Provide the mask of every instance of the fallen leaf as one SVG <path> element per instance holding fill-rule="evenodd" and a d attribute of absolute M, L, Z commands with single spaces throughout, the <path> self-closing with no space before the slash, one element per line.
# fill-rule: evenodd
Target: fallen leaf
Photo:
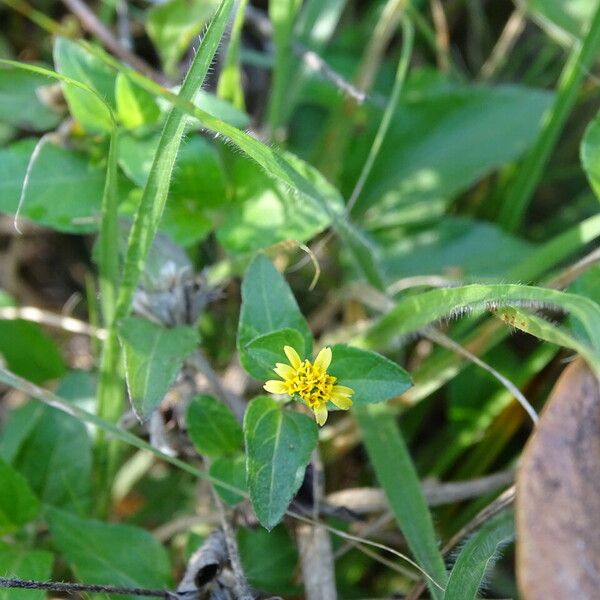
<path fill-rule="evenodd" d="M 600 382 L 582 360 L 577 360 L 566 369 L 557 382 L 542 414 L 538 427 L 526 447 L 517 476 L 516 524 L 517 528 L 517 576 L 520 590 L 524 600 L 545 600 L 563 598 L 593 599 L 600 596 Z"/>

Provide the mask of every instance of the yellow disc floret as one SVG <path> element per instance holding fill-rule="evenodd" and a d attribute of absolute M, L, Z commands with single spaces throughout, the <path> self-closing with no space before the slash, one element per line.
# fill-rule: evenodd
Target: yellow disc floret
<path fill-rule="evenodd" d="M 282 380 L 270 380 L 265 383 L 264 389 L 271 393 L 280 394 L 297 395 L 314 411 L 317 424 L 322 425 L 326 422 L 327 416 L 326 404 L 330 401 L 339 408 L 345 410 L 349 409 L 352 404 L 351 396 L 354 392 L 351 388 L 336 384 L 337 378 L 327 373 L 332 357 L 332 350 L 327 347 L 321 350 L 313 363 L 307 359 L 302 360 L 294 348 L 285 345 L 284 351 L 291 364 L 277 363 L 273 370 Z"/>

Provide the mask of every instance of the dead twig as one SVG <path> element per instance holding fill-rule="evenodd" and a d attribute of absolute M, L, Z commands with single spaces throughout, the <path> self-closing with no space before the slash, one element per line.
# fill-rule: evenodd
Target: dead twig
<path fill-rule="evenodd" d="M 316 53 L 297 41 L 292 41 L 291 47 L 293 52 L 312 71 L 318 74 L 331 83 L 346 96 L 352 99 L 360 105 L 367 101 L 381 107 L 385 107 L 385 99 L 375 95 L 371 95 L 358 88 L 336 71 Z M 246 19 L 262 37 L 271 39 L 273 32 L 272 25 L 267 15 L 262 11 L 248 4 L 245 14 Z"/>
<path fill-rule="evenodd" d="M 424 482 L 422 487 L 428 506 L 440 506 L 483 496 L 513 483 L 515 475 L 514 470 L 510 469 L 475 479 L 463 481 L 443 483 L 434 483 Z M 344 506 L 358 515 L 389 510 L 389 505 L 382 489 L 376 488 L 351 488 L 327 495 L 327 503 L 334 506 Z"/>
<path fill-rule="evenodd" d="M 307 600 L 336 600 L 337 596 L 335 578 L 333 553 L 329 533 L 320 525 L 301 523 L 296 528 L 296 532 L 305 592 Z M 312 498 L 313 518 L 316 522 L 319 514 L 319 506 L 323 491 L 323 484 L 322 465 L 316 449 L 313 453 L 312 488 Z"/>

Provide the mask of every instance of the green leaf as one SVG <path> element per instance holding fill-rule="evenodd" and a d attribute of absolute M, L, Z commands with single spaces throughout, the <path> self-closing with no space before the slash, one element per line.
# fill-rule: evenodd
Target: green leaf
<path fill-rule="evenodd" d="M 119 322 L 119 334 L 124 349 L 127 387 L 133 408 L 140 419 L 147 418 L 161 402 L 180 370 L 186 357 L 193 352 L 198 343 L 198 335 L 193 327 L 182 326 L 170 329 L 166 329 L 147 320 L 135 317 L 129 317 Z"/>
<path fill-rule="evenodd" d="M 118 320 L 126 317 L 129 313 L 134 294 L 147 257 L 157 232 L 167 199 L 170 181 L 188 120 L 182 111 L 174 106 L 167 116 L 146 185 L 133 222 L 129 237 L 122 280 L 117 301 L 116 315 Z M 223 0 L 213 17 L 176 98 L 187 108 L 200 90 L 225 30 L 234 0 Z M 147 80 L 137 78 L 132 75 L 132 79 L 137 82 Z"/>
<path fill-rule="evenodd" d="M 450 574 L 444 597 L 444 600 L 475 600 L 477 594 L 487 570 L 492 566 L 499 556 L 499 549 L 513 540 L 515 535 L 514 526 L 514 516 L 512 511 L 506 511 L 489 520 L 483 525 L 471 536 L 463 547 Z"/>
<path fill-rule="evenodd" d="M 94 520 L 82 519 L 66 512 L 55 509 L 48 509 L 46 516 L 52 541 L 71 567 L 80 581 L 89 583 L 165 589 L 171 584 L 170 567 L 166 551 L 147 531 L 130 525 L 110 524 Z M 119 596 L 131 600 L 135 600 L 133 596 Z"/>
<path fill-rule="evenodd" d="M 178 61 L 188 49 L 193 40 L 203 29 L 218 5 L 217 0 L 169 0 L 168 2 L 155 6 L 148 11 L 148 17 L 146 23 L 146 29 L 160 56 L 166 73 L 173 75 Z"/>
<path fill-rule="evenodd" d="M 309 165 L 293 155 L 285 153 L 259 141 L 252 136 L 203 110 L 190 104 L 188 94 L 176 95 L 103 54 L 103 59 L 118 71 L 126 71 L 129 76 L 147 90 L 167 100 L 182 113 L 192 116 L 199 120 L 203 127 L 225 137 L 260 165 L 269 175 L 296 190 L 312 203 L 317 211 L 321 211 L 328 215 L 334 228 L 349 250 L 354 261 L 371 284 L 381 289 L 383 285 L 372 247 L 357 228 L 349 223 L 344 210 L 337 207 L 334 197 L 319 190 L 320 184 L 315 185 L 315 181 L 326 182 L 325 178 Z M 209 49 L 214 52 L 231 6 L 231 0 L 224 0 L 211 24 L 207 34 L 203 39 L 203 47 L 207 52 L 197 52 L 197 62 L 208 68 L 203 60 L 210 54 Z M 164 202 L 160 201 L 146 218 L 154 220 L 155 214 L 161 214 Z M 171 146 L 179 143 L 179 137 L 183 132 L 183 127 L 177 136 L 169 135 L 167 139 L 171 140 Z M 341 199 L 339 192 L 330 186 L 326 186 L 329 191 L 334 193 L 336 199 Z M 137 261 L 130 260 L 131 264 L 140 265 Z M 132 275 L 127 275 L 126 280 L 133 279 Z M 127 295 L 132 293 L 126 285 Z M 169 179 L 161 174 L 162 180 Z M 148 211 L 139 211 L 144 215 Z M 142 234 L 136 233 L 136 238 Z"/>
<path fill-rule="evenodd" d="M 0 573 L 3 577 L 16 578 L 27 580 L 46 581 L 50 579 L 52 569 L 53 557 L 51 553 L 41 550 L 27 550 L 0 542 Z M 5 589 L 0 588 L 0 600 L 45 600 L 46 592 L 42 590 L 27 590 Z"/>
<path fill-rule="evenodd" d="M 204 238 L 215 226 L 220 219 L 220 210 L 226 199 L 226 188 L 225 173 L 214 145 L 199 136 L 193 136 L 183 145 L 178 157 L 169 196 L 159 227 L 179 244 L 188 246 Z M 140 135 L 129 133 L 121 134 L 119 147 L 120 151 L 119 163 L 128 177 L 140 187 L 146 184 L 159 139 L 158 133 Z M 121 212 L 128 214 L 134 213 L 140 200 L 139 191 L 120 207 Z"/>
<path fill-rule="evenodd" d="M 446 572 L 443 559 L 438 546 L 431 516 L 424 498 L 419 478 L 405 443 L 391 413 L 386 412 L 384 406 L 357 408 L 355 413 L 368 454 L 380 484 L 384 490 L 391 508 L 409 547 L 420 567 L 442 587 L 446 580 Z M 428 578 L 427 582 L 432 598 L 443 599 L 443 592 Z"/>
<path fill-rule="evenodd" d="M 588 363 L 591 368 L 600 376 L 600 351 L 591 347 L 591 343 L 583 341 L 567 329 L 556 325 L 539 316 L 533 315 L 519 309 L 510 307 L 498 310 L 498 316 L 509 325 L 545 341 L 572 349 L 579 353 Z M 576 334 L 580 329 L 579 321 L 574 321 Z M 585 339 L 584 333 L 580 338 Z"/>
<path fill-rule="evenodd" d="M 38 95 L 49 83 L 47 79 L 33 73 L 28 73 L 15 68 L 0 68 L 0 122 L 9 124 L 22 129 L 34 131 L 44 131 L 54 128 L 61 120 L 61 113 L 42 103 Z"/>
<path fill-rule="evenodd" d="M 0 496 L 0 536 L 17 531 L 21 526 L 31 521 L 38 515 L 40 506 L 39 502 L 23 476 L 0 457 L 0 488 L 2 492 Z"/>
<path fill-rule="evenodd" d="M 410 375 L 402 368 L 394 362 L 377 353 L 344 345 L 334 345 L 332 349 L 332 361 L 328 372 L 337 378 L 339 384 L 350 387 L 354 390 L 353 403 L 357 406 L 382 402 L 400 395 L 412 386 Z"/>
<path fill-rule="evenodd" d="M 481 285 L 476 284 L 462 287 L 436 289 L 413 295 L 402 300 L 373 326 L 362 341 L 369 347 L 383 347 L 393 338 L 413 333 L 428 324 L 444 317 L 486 310 L 494 310 L 509 307 L 555 308 L 569 313 L 580 323 L 588 338 L 588 342 L 596 350 L 600 349 L 600 306 L 588 298 L 551 289 L 511 284 L 507 285 Z"/>
<path fill-rule="evenodd" d="M 370 228 L 387 223 L 402 223 L 394 214 L 403 207 L 451 200 L 471 185 L 494 169 L 517 157 L 534 141 L 543 114 L 552 100 L 552 95 L 546 92 L 514 86 L 499 86 L 488 88 L 481 86 L 438 91 L 414 96 L 400 103 L 355 209 L 359 214 L 371 207 L 367 221 Z M 373 135 L 357 136 L 349 152 L 344 188 L 352 187 L 368 153 L 379 118 L 373 120 Z"/>
<path fill-rule="evenodd" d="M 259 521 L 265 528 L 270 530 L 280 521 L 293 497 L 302 483 L 306 466 L 316 445 L 318 436 L 316 423 L 305 415 L 286 409 L 269 397 L 261 396 L 251 401 L 245 414 L 244 429 L 247 458 L 246 466 L 248 487 L 252 504 Z"/>
<path fill-rule="evenodd" d="M 392 242 L 386 244 L 382 252 L 381 264 L 387 280 L 391 282 L 401 278 L 420 275 L 437 275 L 441 273 L 456 273 L 459 278 L 475 277 L 479 281 L 494 278 L 504 278 L 511 269 L 520 264 L 525 257 L 529 257 L 535 247 L 531 244 L 514 236 L 507 234 L 493 224 L 467 218 L 446 215 L 433 226 L 399 238 L 395 236 Z M 381 236 L 381 246 L 384 246 L 385 231 Z"/>
<path fill-rule="evenodd" d="M 295 544 L 286 528 L 282 525 L 275 528 L 269 532 L 263 529 L 238 528 L 237 538 L 243 569 L 250 583 L 253 587 L 266 592 L 301 597 L 301 589 L 293 583 L 293 576 L 296 571 L 298 563 L 298 555 Z"/>
<path fill-rule="evenodd" d="M 214 457 L 237 453 L 243 447 L 243 432 L 233 413 L 223 403 L 212 396 L 206 395 L 199 395 L 192 400 L 188 408 L 187 419 L 188 433 L 192 442 L 201 454 Z"/>
<path fill-rule="evenodd" d="M 245 347 L 249 359 L 247 369 L 250 374 L 257 379 L 262 380 L 272 379 L 274 376 L 273 370 L 277 362 L 290 363 L 287 358 L 283 349 L 285 345 L 289 345 L 295 349 L 301 357 L 306 357 L 305 346 L 305 341 L 298 331 L 293 329 L 287 328 L 259 336 L 250 341 Z"/>
<path fill-rule="evenodd" d="M 600 199 L 600 114 L 597 114 L 588 126 L 585 132 L 580 149 L 580 155 L 583 168 L 587 176 L 596 197 Z"/>
<path fill-rule="evenodd" d="M 0 457 L 6 461 L 12 463 L 37 423 L 43 412 L 43 406 L 36 402 L 30 401 L 19 407 L 10 410 L 0 431 Z"/>
<path fill-rule="evenodd" d="M 0 320 L 0 353 L 9 369 L 35 383 L 40 383 L 60 377 L 65 371 L 65 364 L 55 343 L 39 326 L 31 322 L 22 320 Z"/>
<path fill-rule="evenodd" d="M 287 101 L 287 91 L 290 85 L 290 77 L 296 60 L 292 51 L 291 42 L 295 20 L 303 0 L 271 0 L 268 5 L 269 15 L 273 28 L 273 40 L 275 48 L 275 61 L 272 78 L 272 88 L 269 96 L 268 119 L 269 125 L 272 133 L 283 124 L 284 105 Z"/>
<path fill-rule="evenodd" d="M 234 191 L 233 200 L 226 219 L 217 231 L 218 241 L 231 253 L 242 254 L 268 247 L 282 241 L 291 239 L 303 242 L 313 237 L 332 223 L 330 217 L 311 203 L 305 202 L 292 187 L 268 176 L 256 163 L 243 156 L 231 154 L 228 170 Z M 333 205 L 341 208 L 341 199 L 324 180 L 316 180 L 314 185 L 319 185 L 321 192 L 330 196 Z"/>
<path fill-rule="evenodd" d="M 249 0 L 240 0 L 231 30 L 227 50 L 222 65 L 217 87 L 217 93 L 219 98 L 229 101 L 237 108 L 244 110 L 245 106 L 244 91 L 242 81 L 242 74 L 240 62 L 240 50 L 242 33 L 244 26 L 246 5 Z"/>
<path fill-rule="evenodd" d="M 216 479 L 246 492 L 246 459 L 245 455 L 239 455 L 234 457 L 218 457 L 211 465 L 209 471 L 210 475 Z M 233 506 L 243 501 L 245 496 L 240 495 L 227 488 L 214 484 L 216 490 L 223 501 L 228 505 Z"/>
<path fill-rule="evenodd" d="M 56 37 L 54 45 L 54 59 L 56 71 L 86 85 L 97 92 L 111 107 L 115 107 L 115 74 L 108 66 L 75 42 L 62 37 Z M 64 85 L 63 90 L 72 116 L 87 130 L 97 133 L 108 133 L 112 131 L 113 125 L 109 111 L 103 101 L 84 90 L 75 88 L 69 85 Z"/>
<path fill-rule="evenodd" d="M 242 284 L 242 302 L 237 341 L 241 364 L 251 374 L 254 366 L 252 360 L 246 350 L 246 345 L 259 336 L 283 329 L 294 329 L 300 333 L 304 340 L 304 348 L 307 353 L 312 352 L 312 337 L 307 324 L 286 281 L 264 254 L 258 254 L 247 269 Z"/>
<path fill-rule="evenodd" d="M 14 462 L 15 467 L 25 476 L 33 490 L 44 504 L 76 511 L 81 514 L 87 512 L 90 503 L 92 458 L 91 453 L 91 441 L 85 426 L 81 421 L 65 413 L 49 407 L 42 407 L 43 411 Z"/>
<path fill-rule="evenodd" d="M 150 124 L 156 123 L 160 117 L 160 109 L 153 96 L 135 84 L 123 73 L 118 73 L 116 80 L 115 96 L 116 102 L 117 114 L 122 124 L 128 128 L 134 128 Z"/>
<path fill-rule="evenodd" d="M 103 170 L 91 164 L 88 158 L 84 154 L 59 147 L 51 143 L 46 143 L 33 164 L 20 215 L 38 224 L 71 233 L 83 233 L 98 230 L 105 175 Z M 12 214 L 16 212 L 28 163 L 35 146 L 34 140 L 22 140 L 0 150 L 0 211 Z"/>

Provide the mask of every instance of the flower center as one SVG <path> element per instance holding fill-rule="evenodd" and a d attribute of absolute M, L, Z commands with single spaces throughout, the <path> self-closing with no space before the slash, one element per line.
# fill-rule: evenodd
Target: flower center
<path fill-rule="evenodd" d="M 332 388 L 336 381 L 336 377 L 329 375 L 324 371 L 315 367 L 310 361 L 304 360 L 296 371 L 296 375 L 287 383 L 291 394 L 297 394 L 307 403 L 310 408 L 324 404 L 331 398 Z"/>

